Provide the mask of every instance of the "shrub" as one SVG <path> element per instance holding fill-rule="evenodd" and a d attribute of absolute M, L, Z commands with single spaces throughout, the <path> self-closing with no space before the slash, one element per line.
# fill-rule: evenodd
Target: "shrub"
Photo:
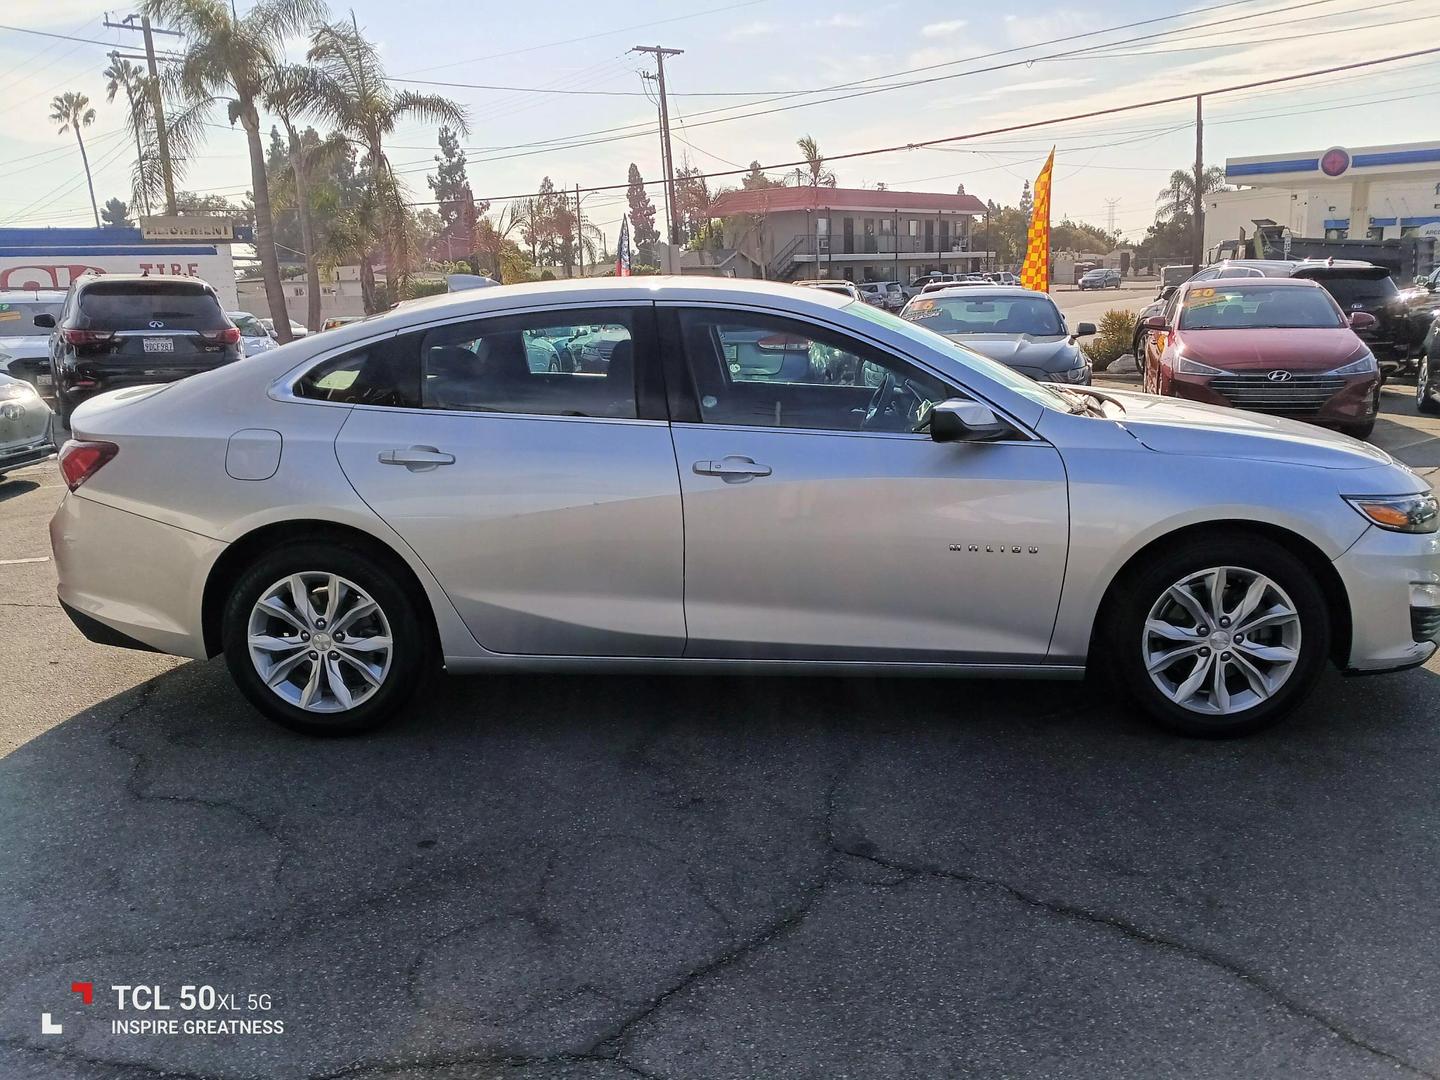
<path fill-rule="evenodd" d="M 1081 346 L 1096 371 L 1104 371 L 1119 357 L 1130 352 L 1136 323 L 1136 315 L 1127 311 L 1112 309 L 1104 314 L 1099 322 L 1096 335 Z"/>

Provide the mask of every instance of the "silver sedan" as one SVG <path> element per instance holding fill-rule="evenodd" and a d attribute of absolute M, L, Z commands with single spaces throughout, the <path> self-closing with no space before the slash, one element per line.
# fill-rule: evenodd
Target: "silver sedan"
<path fill-rule="evenodd" d="M 1381 672 L 1425 663 L 1440 637 L 1440 546 L 1435 499 L 1422 479 L 1375 447 L 1286 420 L 1135 393 L 1040 385 L 920 325 L 831 293 L 740 281 L 645 278 L 507 287 L 432 298 L 176 383 L 107 393 L 77 408 L 61 464 L 70 492 L 50 525 L 64 608 L 92 639 L 201 658 L 224 654 L 238 687 L 266 715 L 305 732 L 367 729 L 394 715 L 432 665 L 454 672 L 634 670 L 1080 677 L 1093 666 L 1154 720 L 1178 732 L 1230 736 L 1272 723 L 1303 699 L 1328 661 L 1350 672 Z M 536 370 L 526 347 L 578 325 L 605 326 L 614 346 L 592 370 Z"/>
<path fill-rule="evenodd" d="M 55 452 L 52 411 L 29 382 L 0 373 L 0 480 L 9 470 L 46 459 Z"/>

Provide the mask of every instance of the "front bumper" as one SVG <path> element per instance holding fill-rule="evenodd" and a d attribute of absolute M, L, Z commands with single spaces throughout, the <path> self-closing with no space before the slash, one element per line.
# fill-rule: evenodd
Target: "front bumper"
<path fill-rule="evenodd" d="M 110 644 L 147 647 L 164 653 L 205 659 L 202 614 L 204 586 L 210 570 L 226 545 L 218 541 L 117 508 L 73 492 L 64 498 L 50 524 L 51 543 L 59 579 L 58 600 L 87 637 Z M 93 623 L 131 642 L 109 639 Z"/>
<path fill-rule="evenodd" d="M 1238 373 L 1219 376 L 1171 372 L 1163 389 L 1170 396 L 1336 426 L 1364 423 L 1374 418 L 1377 412 L 1376 398 L 1382 380 L 1379 375 L 1338 376 L 1321 373 L 1293 373 L 1290 381 L 1272 382 L 1262 373 Z"/>
<path fill-rule="evenodd" d="M 13 469 L 45 460 L 56 453 L 56 447 L 47 426 L 46 436 L 35 442 L 18 446 L 0 446 L 0 475 Z"/>
<path fill-rule="evenodd" d="M 1434 655 L 1438 647 L 1434 638 L 1425 636 L 1437 627 L 1427 609 L 1412 607 L 1414 585 L 1440 585 L 1440 534 L 1408 534 L 1391 532 L 1372 526 L 1333 564 L 1344 585 L 1350 602 L 1352 628 L 1350 654 L 1344 666 L 1348 673 L 1374 673 L 1417 666 Z"/>

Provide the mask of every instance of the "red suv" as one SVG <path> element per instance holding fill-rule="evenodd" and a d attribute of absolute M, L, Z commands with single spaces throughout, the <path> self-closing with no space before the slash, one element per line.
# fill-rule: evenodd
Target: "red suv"
<path fill-rule="evenodd" d="M 1142 322 L 1147 335 L 1144 369 L 1145 388 L 1148 392 L 1292 417 L 1333 427 L 1361 439 L 1369 435 L 1374 427 L 1382 378 L 1374 355 L 1354 332 L 1374 326 L 1375 317 L 1362 311 L 1347 316 L 1324 288 L 1315 281 L 1295 278 L 1240 278 L 1188 282 L 1171 299 L 1164 314 L 1150 316 Z"/>

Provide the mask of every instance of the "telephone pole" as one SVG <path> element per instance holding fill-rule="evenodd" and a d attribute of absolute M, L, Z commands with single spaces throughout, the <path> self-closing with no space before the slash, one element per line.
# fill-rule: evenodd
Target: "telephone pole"
<path fill-rule="evenodd" d="M 1192 273 L 1198 272 L 1203 263 L 1203 221 L 1204 213 L 1202 189 L 1204 167 L 1203 158 L 1203 95 L 1196 95 L 1195 102 L 1196 107 L 1194 181 L 1192 213 Z"/>
<path fill-rule="evenodd" d="M 137 16 L 133 13 L 118 23 L 105 19 L 103 25 L 108 28 L 131 30 L 139 30 L 143 35 L 146 61 L 150 78 L 150 96 L 156 124 L 157 145 L 160 158 L 166 201 L 166 214 L 173 216 L 177 213 L 172 164 L 169 150 L 168 135 L 154 43 L 154 33 L 160 33 L 178 37 L 183 35 L 176 31 L 153 27 L 148 16 L 138 16 L 140 23 L 138 27 L 134 25 Z"/>
<path fill-rule="evenodd" d="M 581 212 L 581 197 L 580 188 L 577 181 L 575 186 L 576 212 L 575 218 L 576 222 L 576 248 L 579 272 L 579 276 L 582 280 L 585 276 L 584 267 L 584 253 L 583 226 Z"/>
<path fill-rule="evenodd" d="M 684 51 L 657 46 L 636 46 L 630 51 L 653 55 L 657 66 L 656 79 L 659 97 L 660 121 L 662 148 L 662 162 L 665 180 L 667 231 L 667 272 L 674 273 L 674 250 L 677 245 L 678 234 L 674 214 L 673 168 L 664 67 L 664 57 L 682 55 Z"/>
<path fill-rule="evenodd" d="M 1104 200 L 1107 207 L 1107 231 L 1113 235 L 1115 233 L 1116 209 L 1119 199 L 1112 197 Z"/>

